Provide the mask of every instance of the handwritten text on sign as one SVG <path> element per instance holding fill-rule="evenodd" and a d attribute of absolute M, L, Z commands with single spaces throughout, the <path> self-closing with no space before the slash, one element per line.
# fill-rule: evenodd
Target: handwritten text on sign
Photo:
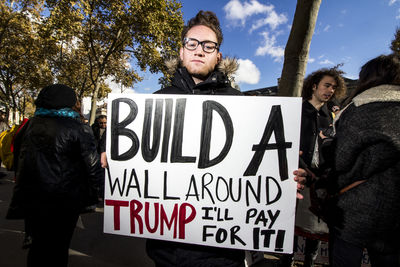
<path fill-rule="evenodd" d="M 298 160 L 301 107 L 301 98 L 231 96 L 153 95 L 127 94 L 109 94 L 108 106 L 107 151 L 109 170 L 106 180 L 104 218 L 104 232 L 110 233 L 206 245 L 250 250 L 271 251 L 288 253 L 292 252 L 295 206 L 296 185 L 292 178 L 292 172 L 297 168 Z"/>

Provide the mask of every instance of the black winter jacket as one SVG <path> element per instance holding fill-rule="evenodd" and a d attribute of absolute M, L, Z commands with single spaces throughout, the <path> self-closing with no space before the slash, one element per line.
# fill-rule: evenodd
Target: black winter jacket
<path fill-rule="evenodd" d="M 102 170 L 100 166 L 99 157 L 96 151 L 96 144 L 90 127 L 73 118 L 59 117 L 32 117 L 17 135 L 14 144 L 15 151 L 16 181 L 13 198 L 9 210 L 8 218 L 23 217 L 33 208 L 43 207 L 45 210 L 48 203 L 57 203 L 60 209 L 74 210 L 78 212 L 87 206 L 97 203 L 97 190 L 101 185 L 100 181 Z"/>
<path fill-rule="evenodd" d="M 400 101 L 400 86 L 382 85 L 367 90 L 355 97 L 352 104 L 342 111 L 335 125 L 337 129 L 335 150 L 334 171 L 330 177 L 332 193 L 336 192 L 357 181 L 364 180 L 366 181 L 339 195 L 332 201 L 330 209 L 330 232 L 342 239 L 352 244 L 388 253 L 398 252 L 400 232 Z"/>
<path fill-rule="evenodd" d="M 220 266 L 233 267 L 244 266 L 244 251 L 240 250 L 229 249 L 206 246 L 195 245 L 182 243 L 148 239 L 146 249 L 148 256 L 155 261 L 157 266 L 188 266 L 192 267 L 199 266 Z M 231 87 L 229 80 L 223 72 L 219 71 L 215 71 L 211 73 L 207 80 L 196 85 L 191 77 L 185 68 L 178 68 L 175 73 L 172 81 L 172 85 L 156 92 L 158 94 L 198 94 L 207 95 L 211 94 L 220 95 L 242 95 L 241 92 Z"/>
<path fill-rule="evenodd" d="M 323 105 L 319 111 L 307 100 L 303 101 L 302 108 L 301 126 L 300 145 L 300 150 L 303 151 L 302 159 L 309 169 L 311 167 L 311 163 L 314 151 L 315 144 L 317 137 L 320 142 L 319 133 L 320 131 L 328 128 L 332 123 L 332 116 L 327 107 L 327 105 Z"/>

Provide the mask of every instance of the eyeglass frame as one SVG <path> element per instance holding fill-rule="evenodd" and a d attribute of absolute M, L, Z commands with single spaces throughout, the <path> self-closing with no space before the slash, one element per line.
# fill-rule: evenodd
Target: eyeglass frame
<path fill-rule="evenodd" d="M 219 45 L 217 42 L 206 40 L 204 41 L 200 41 L 194 38 L 185 37 L 183 40 L 183 46 L 190 51 L 193 51 L 197 49 L 200 44 L 202 48 L 202 50 L 206 53 L 210 54 L 214 52 L 215 52 L 215 50 L 219 51 Z M 211 52 L 207 52 L 204 47 L 206 43 L 211 43 L 215 44 L 215 47 L 213 51 Z M 197 42 L 197 46 L 193 49 L 186 47 L 186 44 L 190 41 L 195 41 Z"/>

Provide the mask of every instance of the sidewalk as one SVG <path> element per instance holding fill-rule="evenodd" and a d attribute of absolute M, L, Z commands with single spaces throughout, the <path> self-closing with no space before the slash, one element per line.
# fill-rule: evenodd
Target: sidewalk
<path fill-rule="evenodd" d="M 147 256 L 145 250 L 145 239 L 113 235 L 103 233 L 103 216 L 101 212 L 93 213 L 81 215 L 82 220 L 82 224 L 76 228 L 70 248 L 69 267 L 132 267 L 136 266 L 145 267 L 154 267 L 153 262 Z M 24 235 L 24 225 L 22 220 L 6 220 L 5 218 L 11 197 L 14 185 L 12 172 L 8 172 L 2 167 L 0 172 L 6 173 L 6 176 L 0 178 L 0 267 L 21 267 L 26 266 L 26 261 L 27 251 L 21 248 Z"/>

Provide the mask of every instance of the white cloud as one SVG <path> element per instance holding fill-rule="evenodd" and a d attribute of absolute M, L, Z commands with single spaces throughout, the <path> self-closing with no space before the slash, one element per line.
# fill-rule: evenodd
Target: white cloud
<path fill-rule="evenodd" d="M 224 6 L 224 10 L 226 14 L 226 18 L 234 23 L 239 23 L 244 26 L 248 18 L 254 15 L 260 14 L 264 14 L 265 17 L 256 21 L 251 27 L 250 32 L 259 28 L 265 25 L 269 25 L 273 31 L 275 29 L 280 25 L 286 23 L 288 20 L 285 14 L 277 14 L 274 9 L 274 5 L 265 5 L 261 3 L 256 0 L 251 0 L 242 4 L 240 0 L 231 0 Z"/>
<path fill-rule="evenodd" d="M 332 26 L 328 25 L 324 27 L 323 31 L 326 32 L 330 29 L 330 27 Z"/>
<path fill-rule="evenodd" d="M 344 63 L 348 63 L 352 61 L 352 58 L 350 56 L 346 56 L 344 57 L 340 60 Z"/>
<path fill-rule="evenodd" d="M 308 61 L 308 63 L 312 63 L 316 61 L 315 60 L 314 58 L 309 58 Z"/>
<path fill-rule="evenodd" d="M 273 5 L 269 6 L 261 4 L 258 1 L 254 0 L 249 1 L 251 2 L 246 2 L 243 4 L 238 0 L 231 0 L 224 6 L 224 10 L 228 19 L 235 21 L 240 20 L 242 25 L 244 25 L 247 18 L 255 14 L 259 14 L 268 12 L 273 9 Z"/>
<path fill-rule="evenodd" d="M 234 76 L 235 78 L 235 82 L 238 83 L 256 84 L 259 82 L 260 78 L 260 72 L 256 65 L 250 60 L 248 59 L 239 59 L 238 62 L 239 63 L 239 67 Z"/>
<path fill-rule="evenodd" d="M 400 0 L 390 0 L 389 2 L 389 6 L 390 6 L 399 1 Z"/>
<path fill-rule="evenodd" d="M 321 61 L 318 63 L 321 65 L 333 65 L 335 64 L 331 61 L 327 59 L 325 59 Z"/>
<path fill-rule="evenodd" d="M 274 35 L 270 36 L 268 32 L 264 32 L 260 34 L 264 37 L 264 45 L 257 48 L 256 53 L 257 56 L 261 56 L 268 55 L 275 59 L 274 60 L 275 62 L 280 61 L 281 61 L 284 55 L 284 48 L 280 46 L 276 45 L 276 36 Z"/>
<path fill-rule="evenodd" d="M 251 32 L 265 25 L 269 25 L 272 30 L 275 30 L 278 26 L 287 22 L 288 21 L 287 17 L 283 14 L 279 14 L 279 16 L 274 10 L 267 15 L 267 17 L 256 21 L 252 26 L 250 30 L 250 32 Z"/>

